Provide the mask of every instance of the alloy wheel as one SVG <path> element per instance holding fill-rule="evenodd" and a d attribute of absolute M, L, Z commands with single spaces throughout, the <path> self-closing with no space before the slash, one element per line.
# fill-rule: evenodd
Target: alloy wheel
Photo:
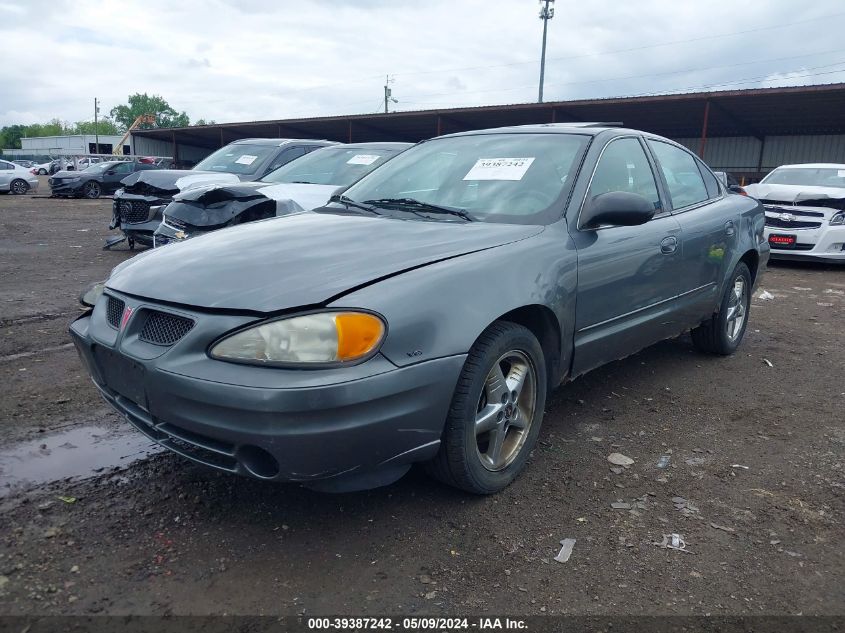
<path fill-rule="evenodd" d="M 726 315 L 726 333 L 729 340 L 733 342 L 738 338 L 742 331 L 746 318 L 747 313 L 748 293 L 747 285 L 745 280 L 741 275 L 734 280 L 732 291 L 729 298 L 728 309 Z"/>
<path fill-rule="evenodd" d="M 20 180 L 16 180 L 12 182 L 11 186 L 13 194 L 20 195 L 26 193 L 28 186 L 24 181 Z"/>
<path fill-rule="evenodd" d="M 483 466 L 489 471 L 499 471 L 510 465 L 519 454 L 529 434 L 530 427 L 534 419 L 537 396 L 536 370 L 528 356 L 519 350 L 512 350 L 505 353 L 494 363 L 487 376 L 477 407 L 475 422 L 475 437 L 477 454 Z"/>
<path fill-rule="evenodd" d="M 85 184 L 84 191 L 84 197 L 91 199 L 98 198 L 100 194 L 100 188 L 99 184 L 93 181 L 89 181 L 89 182 Z"/>

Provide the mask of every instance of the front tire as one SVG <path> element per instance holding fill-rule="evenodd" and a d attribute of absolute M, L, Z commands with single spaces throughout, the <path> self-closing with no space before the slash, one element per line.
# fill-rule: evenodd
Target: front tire
<path fill-rule="evenodd" d="M 27 182 L 21 179 L 14 179 L 10 184 L 10 190 L 12 194 L 17 195 L 21 195 L 25 194 L 29 190 L 29 186 Z"/>
<path fill-rule="evenodd" d="M 700 350 L 708 353 L 720 355 L 732 355 L 740 345 L 747 327 L 750 308 L 751 289 L 752 285 L 750 272 L 746 264 L 740 262 L 736 267 L 725 290 L 718 312 L 691 332 L 693 344 Z"/>
<path fill-rule="evenodd" d="M 99 184 L 95 181 L 89 181 L 84 184 L 83 190 L 83 196 L 88 199 L 94 199 L 99 198 L 101 192 L 101 188 Z"/>
<path fill-rule="evenodd" d="M 539 434 L 546 399 L 547 381 L 544 355 L 539 343 L 529 329 L 515 323 L 499 321 L 489 326 L 481 335 L 471 349 L 458 380 L 446 421 L 439 453 L 426 467 L 429 474 L 449 485 L 477 494 L 490 494 L 500 491 L 512 482 L 525 466 Z"/>

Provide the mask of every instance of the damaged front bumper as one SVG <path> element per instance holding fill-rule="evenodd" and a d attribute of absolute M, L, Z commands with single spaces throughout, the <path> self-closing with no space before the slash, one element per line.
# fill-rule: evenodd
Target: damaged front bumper
<path fill-rule="evenodd" d="M 829 223 L 835 214 L 844 212 L 836 207 L 793 206 L 777 205 L 764 201 L 766 223 L 764 235 L 771 247 L 771 257 L 777 259 L 834 262 L 845 263 L 845 225 Z M 772 235 L 794 239 L 794 244 L 782 245 L 775 241 L 769 241 Z"/>
<path fill-rule="evenodd" d="M 150 303 L 107 290 L 91 312 L 71 323 L 70 334 L 84 364 L 104 398 L 136 428 L 165 447 L 192 460 L 220 470 L 267 480 L 301 482 L 311 487 L 335 491 L 359 489 L 390 483 L 405 473 L 413 462 L 426 461 L 436 454 L 452 394 L 466 356 L 460 355 L 398 368 L 380 354 L 356 366 L 305 371 L 245 365 L 210 359 L 205 350 L 220 334 L 254 321 L 254 317 L 198 312 Z M 155 319 L 160 327 L 167 319 L 182 324 L 183 335 L 177 340 L 156 340 L 150 322 Z"/>
<path fill-rule="evenodd" d="M 123 193 L 119 193 L 114 198 L 112 208 L 113 217 L 109 229 L 119 228 L 129 240 L 131 244 L 136 242 L 148 246 L 153 246 L 154 240 L 153 235 L 162 220 L 162 209 L 169 201 L 157 197 Z"/>

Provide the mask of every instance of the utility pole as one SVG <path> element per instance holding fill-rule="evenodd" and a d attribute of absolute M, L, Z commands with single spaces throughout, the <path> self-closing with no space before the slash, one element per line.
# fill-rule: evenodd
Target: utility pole
<path fill-rule="evenodd" d="M 394 81 L 388 75 L 386 77 L 384 88 L 384 113 L 387 114 L 389 110 L 388 109 L 389 102 L 398 103 L 398 100 L 392 97 L 392 90 L 388 85 Z"/>
<path fill-rule="evenodd" d="M 540 0 L 542 5 L 539 16 L 543 21 L 542 49 L 540 70 L 538 102 L 543 103 L 543 91 L 546 48 L 548 21 L 554 17 L 554 8 L 550 6 L 555 0 Z"/>
<path fill-rule="evenodd" d="M 98 122 L 98 113 L 99 109 L 98 104 L 98 100 L 95 96 L 94 103 L 94 120 L 95 128 L 94 126 L 95 136 L 95 154 L 99 154 Z"/>

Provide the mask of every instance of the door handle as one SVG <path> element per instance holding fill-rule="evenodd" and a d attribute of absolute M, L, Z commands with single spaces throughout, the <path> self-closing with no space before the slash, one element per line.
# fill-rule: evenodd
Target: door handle
<path fill-rule="evenodd" d="M 661 253 L 666 254 L 671 254 L 675 252 L 677 247 L 677 239 L 673 236 L 666 236 L 660 243 Z"/>
<path fill-rule="evenodd" d="M 725 233 L 728 236 L 733 236 L 735 233 L 735 226 L 733 221 L 732 220 L 728 220 L 724 225 Z"/>

